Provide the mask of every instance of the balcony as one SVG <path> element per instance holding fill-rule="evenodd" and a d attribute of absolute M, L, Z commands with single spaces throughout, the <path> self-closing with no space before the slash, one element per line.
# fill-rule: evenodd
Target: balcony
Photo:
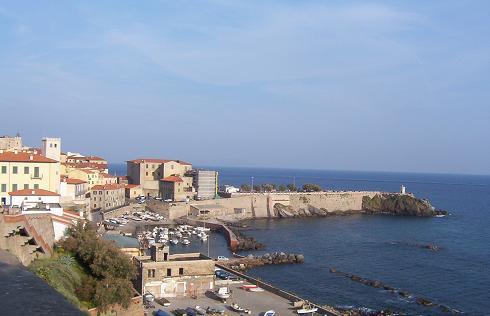
<path fill-rule="evenodd" d="M 30 175 L 31 179 L 43 179 L 43 174 L 32 174 Z"/>

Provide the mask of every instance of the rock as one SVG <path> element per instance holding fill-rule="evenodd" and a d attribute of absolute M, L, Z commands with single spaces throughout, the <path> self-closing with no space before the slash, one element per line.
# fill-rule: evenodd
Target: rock
<path fill-rule="evenodd" d="M 426 298 L 420 297 L 421 298 L 417 298 L 416 303 L 420 305 L 428 306 L 432 306 L 435 304 L 432 301 Z"/>
<path fill-rule="evenodd" d="M 381 194 L 377 194 L 371 198 L 368 196 L 364 196 L 362 202 L 362 209 L 365 214 L 387 214 L 396 215 L 419 216 L 433 216 L 447 214 L 447 211 L 437 210 L 432 206 L 428 200 L 419 199 L 409 194 L 404 194 L 385 193 Z"/>
<path fill-rule="evenodd" d="M 299 263 L 304 263 L 304 256 L 301 254 L 297 254 L 296 257 L 296 262 Z"/>
<path fill-rule="evenodd" d="M 400 291 L 402 290 L 398 291 L 398 294 L 402 297 L 407 298 L 405 297 L 409 297 L 409 293 L 405 291 Z"/>

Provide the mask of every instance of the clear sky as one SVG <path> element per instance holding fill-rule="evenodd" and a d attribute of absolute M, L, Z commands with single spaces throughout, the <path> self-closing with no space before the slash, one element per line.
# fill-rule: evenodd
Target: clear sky
<path fill-rule="evenodd" d="M 28 145 L 39 145 L 41 136 L 62 136 L 64 150 L 100 155 L 116 162 L 138 157 L 155 157 L 181 159 L 204 165 L 318 168 L 327 169 L 438 172 L 490 174 L 490 1 L 441 0 L 437 1 L 238 1 L 224 0 L 202 1 L 0 1 L 0 134 L 21 134 Z"/>

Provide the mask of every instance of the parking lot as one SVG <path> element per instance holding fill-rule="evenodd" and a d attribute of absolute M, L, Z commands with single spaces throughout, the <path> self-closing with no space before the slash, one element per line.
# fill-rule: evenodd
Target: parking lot
<path fill-rule="evenodd" d="M 229 308 L 230 304 L 235 303 L 251 311 L 251 315 L 262 315 L 265 311 L 274 310 L 276 316 L 289 315 L 297 315 L 291 303 L 287 300 L 268 291 L 258 292 L 250 292 L 239 287 L 251 284 L 243 281 L 234 282 L 226 281 L 216 281 L 215 290 L 222 286 L 227 286 L 232 296 L 224 302 L 211 292 L 206 293 L 206 295 L 196 298 L 168 298 L 171 304 L 168 308 L 154 303 L 156 308 L 146 309 L 146 315 L 152 315 L 153 311 L 160 309 L 164 310 L 170 313 L 177 309 L 184 309 L 191 307 L 199 306 L 205 309 L 208 307 L 220 307 L 225 309 L 225 315 L 246 315 L 243 313 L 238 313 Z"/>

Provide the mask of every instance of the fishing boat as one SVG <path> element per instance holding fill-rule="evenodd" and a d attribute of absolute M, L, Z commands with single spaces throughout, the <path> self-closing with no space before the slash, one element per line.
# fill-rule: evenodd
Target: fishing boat
<path fill-rule="evenodd" d="M 270 310 L 265 312 L 264 311 L 263 316 L 275 316 L 275 312 L 274 310 Z"/>
<path fill-rule="evenodd" d="M 190 243 L 191 242 L 187 239 L 182 239 L 181 243 L 184 245 L 189 245 Z"/>

